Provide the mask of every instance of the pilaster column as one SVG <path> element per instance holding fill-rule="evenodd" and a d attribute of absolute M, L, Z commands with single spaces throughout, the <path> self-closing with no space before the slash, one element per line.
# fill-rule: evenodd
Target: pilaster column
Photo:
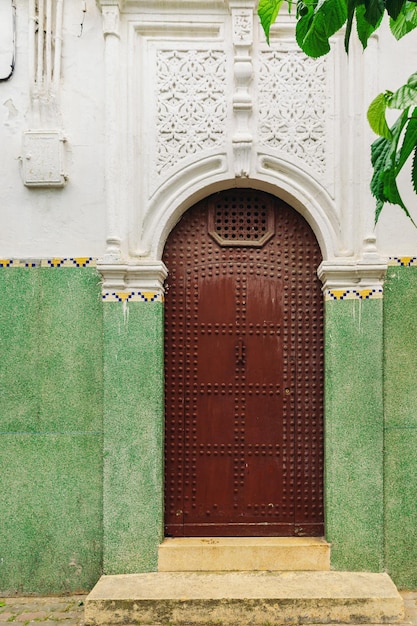
<path fill-rule="evenodd" d="M 120 103 L 119 99 L 120 89 L 119 79 L 120 71 L 120 11 L 124 0 L 97 0 L 102 11 L 103 21 L 103 33 L 105 41 L 104 57 L 105 62 L 105 191 L 107 222 L 106 252 L 104 258 L 105 262 L 110 263 L 119 261 L 121 257 L 120 212 L 120 191 L 118 170 L 120 166 L 120 138 L 119 117 Z"/>
<path fill-rule="evenodd" d="M 254 2 L 250 0 L 230 0 L 229 5 L 232 15 L 232 23 L 234 54 L 234 71 L 235 89 L 233 97 L 233 110 L 235 121 L 235 131 L 232 138 L 233 151 L 236 177 L 246 177 L 250 176 L 251 154 L 253 140 L 250 119 L 253 109 L 253 101 L 249 89 L 253 74 L 252 54 L 253 35 Z"/>
<path fill-rule="evenodd" d="M 324 407 L 325 429 L 325 504 L 326 538 L 332 545 L 331 562 L 334 569 L 346 570 L 381 571 L 383 567 L 384 498 L 383 469 L 384 422 L 383 399 L 383 281 L 387 265 L 377 252 L 374 236 L 369 236 L 364 243 L 362 257 L 356 260 L 347 258 L 323 262 L 319 268 L 318 274 L 322 281 L 325 300 L 325 403 Z"/>

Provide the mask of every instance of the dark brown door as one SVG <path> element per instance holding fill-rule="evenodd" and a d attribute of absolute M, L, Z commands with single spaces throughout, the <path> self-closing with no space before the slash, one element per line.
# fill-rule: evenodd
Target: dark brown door
<path fill-rule="evenodd" d="M 255 190 L 230 190 L 207 198 L 187 212 L 171 233 L 165 248 L 164 259 L 169 271 L 166 288 L 165 351 L 166 398 L 165 511 L 166 534 L 174 536 L 262 536 L 323 535 L 322 475 L 323 471 L 322 395 L 323 385 L 322 295 L 316 271 L 321 259 L 319 247 L 310 227 L 298 213 L 276 198 Z"/>

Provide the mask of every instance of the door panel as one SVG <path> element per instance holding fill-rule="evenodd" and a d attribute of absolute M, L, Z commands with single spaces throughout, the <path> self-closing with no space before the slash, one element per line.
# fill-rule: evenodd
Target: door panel
<path fill-rule="evenodd" d="M 321 290 L 316 274 L 320 252 L 312 231 L 301 216 L 285 204 L 266 194 L 250 190 L 231 190 L 206 199 L 187 212 L 171 234 L 165 247 L 164 260 L 169 270 L 166 300 L 166 494 L 166 534 L 175 536 L 234 535 L 323 535 L 322 460 L 323 454 L 322 427 L 323 363 Z"/>

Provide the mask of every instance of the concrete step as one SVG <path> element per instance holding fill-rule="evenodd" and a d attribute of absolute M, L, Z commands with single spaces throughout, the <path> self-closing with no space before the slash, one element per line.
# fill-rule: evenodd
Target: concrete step
<path fill-rule="evenodd" d="M 196 625 L 214 624 L 247 626 L 319 624 L 395 624 L 404 618 L 403 601 L 395 586 L 387 574 L 354 573 L 328 571 L 324 572 L 192 572 L 164 572 L 124 575 L 103 576 L 87 597 L 85 603 L 85 623 L 92 626 L 115 625 Z"/>
<path fill-rule="evenodd" d="M 204 538 L 166 538 L 159 547 L 158 570 L 167 572 L 172 571 L 260 571 L 264 570 L 275 571 L 297 570 L 302 571 L 330 569 L 330 545 L 322 538 L 295 538 L 291 537 L 277 538 L 225 537 Z"/>

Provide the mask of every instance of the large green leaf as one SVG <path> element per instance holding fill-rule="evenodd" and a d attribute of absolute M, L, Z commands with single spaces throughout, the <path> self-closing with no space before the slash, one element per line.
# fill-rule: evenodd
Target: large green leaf
<path fill-rule="evenodd" d="M 414 89 L 417 89 L 417 72 L 413 74 L 408 78 L 407 84 Z"/>
<path fill-rule="evenodd" d="M 397 41 L 417 27 L 417 2 L 406 1 L 396 20 L 390 19 L 390 29 Z"/>
<path fill-rule="evenodd" d="M 386 93 L 381 93 L 374 99 L 368 109 L 367 118 L 372 130 L 377 134 L 388 139 L 392 138 L 391 132 L 387 124 L 385 115 L 387 106 L 387 100 L 388 98 Z"/>
<path fill-rule="evenodd" d="M 307 9 L 305 14 L 300 16 L 297 23 L 296 32 L 296 38 L 298 43 L 302 49 L 307 55 L 315 58 L 326 54 L 330 49 L 329 38 L 343 26 L 347 19 L 347 0 L 320 0 L 316 5 L 312 3 L 303 3 Z"/>
<path fill-rule="evenodd" d="M 404 164 L 415 147 L 417 140 L 417 122 L 414 128 L 414 117 L 408 118 L 408 108 L 401 114 L 391 129 L 391 139 L 381 137 L 374 142 L 371 147 L 371 160 L 374 170 L 371 182 L 371 191 L 376 200 L 375 222 L 377 222 L 383 207 L 386 202 L 400 206 L 413 223 L 411 216 L 400 195 L 397 184 L 397 177 Z M 398 149 L 403 130 L 407 126 L 401 148 Z"/>
<path fill-rule="evenodd" d="M 398 174 L 417 145 L 417 108 L 414 108 L 410 116 L 407 114 L 406 122 L 403 124 L 406 128 L 401 148 L 398 152 L 396 158 L 396 172 Z"/>
<path fill-rule="evenodd" d="M 376 26 L 381 19 L 385 11 L 385 7 L 384 0 L 364 0 L 365 8 L 365 15 L 364 13 L 365 18 L 371 26 Z"/>
<path fill-rule="evenodd" d="M 417 106 L 417 89 L 411 86 L 408 82 L 406 85 L 404 85 L 391 95 L 387 102 L 388 108 L 400 109 L 404 109 L 410 106 Z"/>
<path fill-rule="evenodd" d="M 365 13 L 366 9 L 364 4 L 362 3 L 357 6 L 356 11 L 356 27 L 358 36 L 361 43 L 364 49 L 366 49 L 369 38 L 377 29 L 380 25 L 382 20 L 383 15 L 375 26 L 374 26 L 367 21 L 365 17 Z"/>
<path fill-rule="evenodd" d="M 373 175 L 371 181 L 371 192 L 376 198 L 385 202 L 383 177 L 386 162 L 391 149 L 391 142 L 385 138 L 381 137 L 375 140 L 371 146 L 371 162 L 374 169 Z"/>
<path fill-rule="evenodd" d="M 406 0 L 385 0 L 385 7 L 389 16 L 394 20 L 397 19 L 405 4 Z"/>
<path fill-rule="evenodd" d="M 358 3 L 362 0 L 347 0 L 347 17 L 345 35 L 344 42 L 345 50 L 348 54 L 349 47 L 349 43 L 352 29 L 353 19 L 355 14 L 355 10 Z"/>
<path fill-rule="evenodd" d="M 282 4 L 283 0 L 259 0 L 258 10 L 258 14 L 268 43 L 269 44 L 270 27 L 275 21 L 277 17 Z"/>

